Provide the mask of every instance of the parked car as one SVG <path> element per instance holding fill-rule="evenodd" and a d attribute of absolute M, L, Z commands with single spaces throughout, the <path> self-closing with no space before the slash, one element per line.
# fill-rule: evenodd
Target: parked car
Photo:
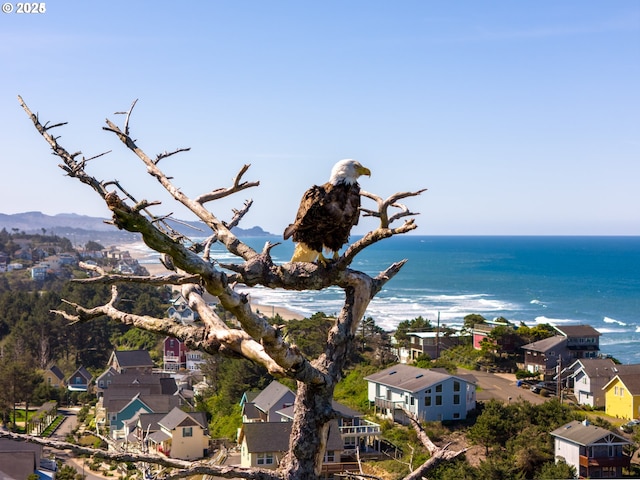
<path fill-rule="evenodd" d="M 631 433 L 634 431 L 634 427 L 640 425 L 640 420 L 636 419 L 633 419 L 620 427 L 620 429 L 626 433 Z"/>
<path fill-rule="evenodd" d="M 539 393 L 545 390 L 549 393 L 555 394 L 556 392 L 557 386 L 555 382 L 543 381 L 541 381 L 530 387 L 530 391 L 534 393 Z"/>

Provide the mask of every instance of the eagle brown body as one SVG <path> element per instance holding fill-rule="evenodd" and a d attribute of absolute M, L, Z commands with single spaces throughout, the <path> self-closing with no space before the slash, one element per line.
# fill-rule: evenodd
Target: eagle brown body
<path fill-rule="evenodd" d="M 354 160 L 343 160 L 334 166 L 330 181 L 320 186 L 315 185 L 308 189 L 303 196 L 294 222 L 287 227 L 284 232 L 284 239 L 292 238 L 297 244 L 291 261 L 312 262 L 318 259 L 326 261 L 322 255 L 323 250 L 331 251 L 336 258 L 341 247 L 348 242 L 349 237 L 352 227 L 358 223 L 360 211 L 360 187 L 356 180 L 361 175 L 370 175 L 370 171 Z"/>

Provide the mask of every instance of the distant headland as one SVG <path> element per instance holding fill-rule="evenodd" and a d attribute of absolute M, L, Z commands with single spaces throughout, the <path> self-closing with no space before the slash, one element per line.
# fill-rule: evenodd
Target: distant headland
<path fill-rule="evenodd" d="M 108 223 L 110 219 L 69 213 L 65 213 L 54 215 L 47 215 L 38 211 L 13 214 L 6 214 L 0 213 L 0 230 L 5 229 L 8 233 L 21 232 L 32 234 L 36 233 L 62 236 L 70 238 L 74 244 L 85 243 L 90 240 L 98 239 L 115 243 L 136 241 L 140 238 L 139 234 L 130 233 L 119 229 Z M 177 221 L 167 220 L 172 228 L 188 236 L 205 236 L 209 230 L 207 226 L 201 222 L 181 220 Z M 273 234 L 264 231 L 259 225 L 246 229 L 236 227 L 232 230 L 234 234 L 240 237 L 254 237 L 269 236 Z"/>

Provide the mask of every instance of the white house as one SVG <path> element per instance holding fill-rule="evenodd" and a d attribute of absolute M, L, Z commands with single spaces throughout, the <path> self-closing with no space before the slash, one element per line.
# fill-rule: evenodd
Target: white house
<path fill-rule="evenodd" d="M 609 359 L 602 359 L 584 358 L 575 361 L 567 370 L 571 373 L 569 378 L 573 380 L 573 392 L 578 404 L 594 407 L 603 407 L 605 404 L 605 396 L 603 388 L 617 373 L 613 360 Z"/>
<path fill-rule="evenodd" d="M 364 378 L 368 381 L 368 400 L 374 404 L 378 413 L 401 423 L 406 423 L 405 411 L 415 414 L 419 419 L 426 421 L 459 420 L 466 419 L 468 412 L 476 408 L 476 386 L 474 377 L 463 375 L 451 375 L 443 369 L 425 369 L 403 364 L 398 364 Z"/>
<path fill-rule="evenodd" d="M 604 428 L 591 425 L 586 420 L 583 422 L 573 421 L 551 432 L 554 439 L 554 449 L 556 462 L 563 460 L 569 465 L 574 467 L 580 478 L 620 478 L 622 474 L 622 468 L 629 468 L 630 462 L 630 457 L 624 453 L 624 446 L 632 443 L 623 437 Z"/>

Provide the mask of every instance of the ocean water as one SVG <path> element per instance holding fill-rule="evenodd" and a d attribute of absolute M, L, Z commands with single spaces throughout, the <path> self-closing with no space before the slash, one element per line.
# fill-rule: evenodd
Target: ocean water
<path fill-rule="evenodd" d="M 351 267 L 374 276 L 392 263 L 407 258 L 408 262 L 371 302 L 366 314 L 385 330 L 393 330 L 399 322 L 420 316 L 453 327 L 461 327 L 465 315 L 476 313 L 490 319 L 501 316 L 513 322 L 533 326 L 538 323 L 563 324 L 589 324 L 600 332 L 600 350 L 625 363 L 640 363 L 640 237 L 464 236 L 421 236 L 405 235 L 384 240 L 360 253 Z M 329 314 L 338 313 L 343 301 L 343 291 L 334 288 L 318 291 L 293 292 L 261 288 L 251 289 L 251 299 L 258 304 L 281 306 L 307 316 L 319 311 Z M 271 251 L 275 262 L 286 262 L 292 254 L 293 243 L 283 242 Z M 242 240 L 260 251 L 266 241 L 279 242 L 277 237 L 255 237 Z M 221 261 L 230 261 L 229 253 L 216 249 Z"/>

